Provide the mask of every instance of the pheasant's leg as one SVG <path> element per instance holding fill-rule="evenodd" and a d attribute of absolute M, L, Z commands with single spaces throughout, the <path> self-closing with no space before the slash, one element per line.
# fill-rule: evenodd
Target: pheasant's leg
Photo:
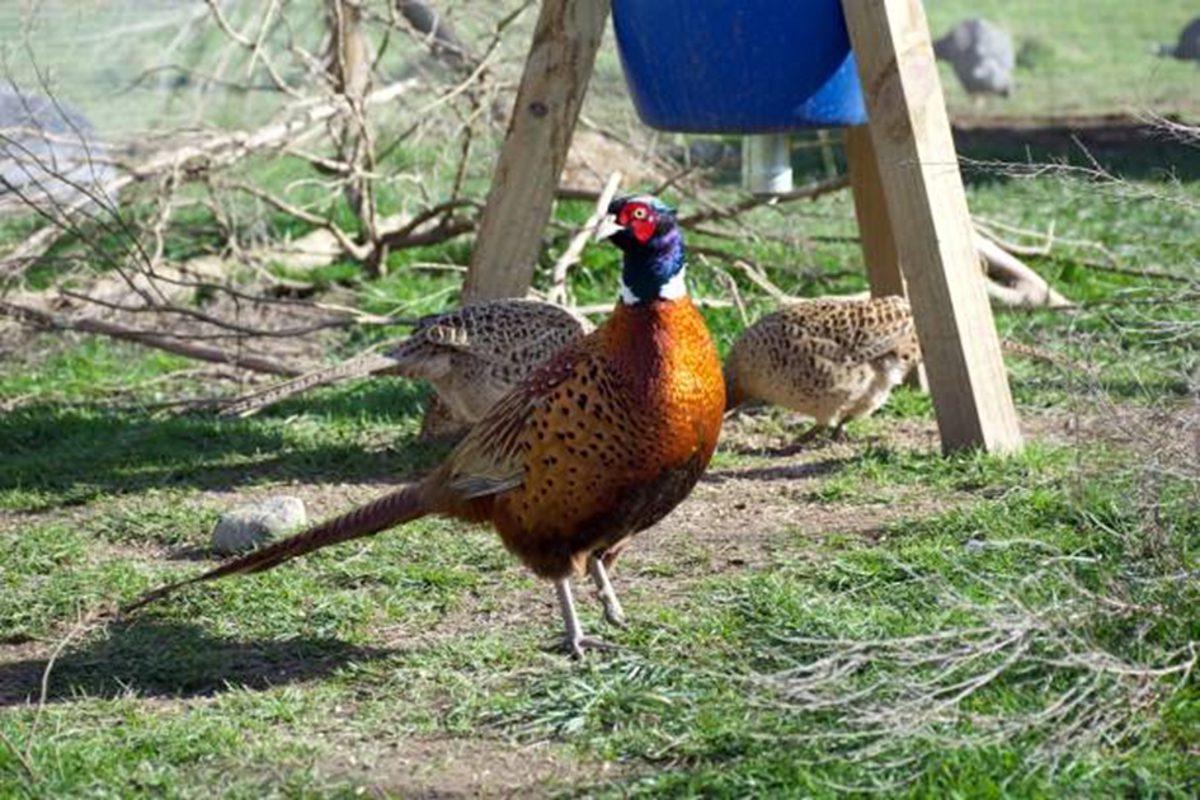
<path fill-rule="evenodd" d="M 588 564 L 588 571 L 595 585 L 604 608 L 605 619 L 611 624 L 617 627 L 625 627 L 626 619 L 622 607 L 613 587 L 602 559 L 594 555 L 589 557 Z"/>
<path fill-rule="evenodd" d="M 830 435 L 830 440 L 837 442 L 845 441 L 847 437 L 844 428 L 849 419 L 841 419 L 833 429 Z"/>
<path fill-rule="evenodd" d="M 581 658 L 585 650 L 591 649 L 598 650 L 610 650 L 615 649 L 613 645 L 596 638 L 584 636 L 576 612 L 569 577 L 565 577 L 555 582 L 556 589 L 565 628 L 564 647 L 574 658 Z"/>
<path fill-rule="evenodd" d="M 803 445 L 811 442 L 828 429 L 827 425 L 820 423 L 814 423 L 811 427 L 798 437 L 795 441 L 794 445 Z"/>

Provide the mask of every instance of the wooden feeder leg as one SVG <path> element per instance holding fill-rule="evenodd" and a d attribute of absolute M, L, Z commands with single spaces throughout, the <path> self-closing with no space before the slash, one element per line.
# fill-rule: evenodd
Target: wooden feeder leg
<path fill-rule="evenodd" d="M 872 296 L 905 295 L 906 291 L 887 207 L 882 181 L 868 127 L 864 125 L 844 129 L 844 147 L 847 158 L 860 239 Z"/>
<path fill-rule="evenodd" d="M 543 0 L 505 140 L 496 166 L 464 286 L 463 301 L 473 301 L 525 295 L 532 280 L 557 187 L 609 12 L 610 0 Z"/>
<path fill-rule="evenodd" d="M 990 451 L 1014 451 L 1022 445 L 1017 416 L 1008 386 L 996 330 L 973 243 L 971 225 L 922 3 L 911 0 L 842 0 L 868 111 L 871 140 L 875 149 L 897 253 L 913 308 L 944 452 L 979 446 Z"/>
<path fill-rule="evenodd" d="M 877 160 L 868 127 L 864 125 L 844 129 L 843 144 L 847 159 L 863 256 L 872 296 L 907 295 Z M 910 373 L 906 382 L 911 387 L 927 391 L 928 385 L 923 363 Z"/>

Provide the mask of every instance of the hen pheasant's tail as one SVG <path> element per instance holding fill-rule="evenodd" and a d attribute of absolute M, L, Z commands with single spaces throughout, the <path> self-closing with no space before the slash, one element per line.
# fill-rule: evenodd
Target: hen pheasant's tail
<path fill-rule="evenodd" d="M 418 518 L 428 513 L 424 500 L 424 484 L 415 484 L 386 495 L 371 503 L 329 520 L 295 535 L 231 561 L 195 577 L 160 587 L 147 593 L 121 609 L 121 613 L 127 613 L 168 596 L 184 587 L 235 574 L 246 574 L 264 571 L 297 557 L 330 545 L 356 538 L 369 536 L 395 526 Z"/>
<path fill-rule="evenodd" d="M 389 356 L 376 353 L 366 353 L 334 366 L 310 372 L 251 394 L 238 398 L 221 408 L 220 415 L 227 417 L 247 417 L 275 404 L 315 387 L 343 380 L 362 377 L 394 368 L 397 362 Z"/>

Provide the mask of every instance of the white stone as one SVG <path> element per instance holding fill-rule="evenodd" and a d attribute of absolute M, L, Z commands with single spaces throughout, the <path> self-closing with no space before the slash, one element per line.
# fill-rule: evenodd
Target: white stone
<path fill-rule="evenodd" d="M 239 505 L 222 515 L 212 534 L 212 549 L 218 553 L 225 554 L 239 553 L 265 544 L 306 524 L 307 516 L 303 501 L 293 496 L 277 495 Z"/>

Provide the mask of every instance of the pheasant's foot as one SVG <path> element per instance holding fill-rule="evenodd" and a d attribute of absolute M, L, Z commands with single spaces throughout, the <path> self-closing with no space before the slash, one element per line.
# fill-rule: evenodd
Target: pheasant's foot
<path fill-rule="evenodd" d="M 815 440 L 823 433 L 829 429 L 826 425 L 815 423 L 795 440 L 794 444 L 799 446 L 808 444 Z"/>
<path fill-rule="evenodd" d="M 610 580 L 602 557 L 592 556 L 588 560 L 588 571 L 596 587 L 597 594 L 604 608 L 604 617 L 607 622 L 615 627 L 622 628 L 626 627 L 626 616 Z"/>
<path fill-rule="evenodd" d="M 819 424 L 814 424 L 787 445 L 775 448 L 764 448 L 759 455 L 778 457 L 788 457 L 802 452 L 821 435 L 829 430 L 827 426 Z"/>
<path fill-rule="evenodd" d="M 619 603 L 611 608 L 607 604 L 604 609 L 604 617 L 607 622 L 615 627 L 625 629 L 628 625 L 627 619 Z"/>
<path fill-rule="evenodd" d="M 587 651 L 591 650 L 601 652 L 611 652 L 621 649 L 616 645 L 596 637 L 586 636 L 581 636 L 577 638 L 564 637 L 564 650 L 575 659 L 581 659 Z"/>
<path fill-rule="evenodd" d="M 597 638 L 584 635 L 576 613 L 569 578 L 564 578 L 555 581 L 556 589 L 564 623 L 564 636 L 563 641 L 565 650 L 575 658 L 581 658 L 586 650 L 613 650 L 614 646 Z"/>

